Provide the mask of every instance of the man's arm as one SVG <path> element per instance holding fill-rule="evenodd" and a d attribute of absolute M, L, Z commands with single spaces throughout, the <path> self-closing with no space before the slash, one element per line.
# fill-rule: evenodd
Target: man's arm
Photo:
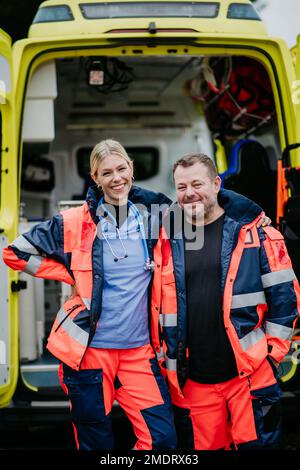
<path fill-rule="evenodd" d="M 36 277 L 61 281 L 69 284 L 73 284 L 74 280 L 70 272 L 69 254 L 64 253 L 63 230 L 63 217 L 59 214 L 47 221 L 38 224 L 25 234 L 21 235 L 3 250 L 3 260 L 11 269 L 25 272 Z"/>
<path fill-rule="evenodd" d="M 289 350 L 293 331 L 294 321 L 299 314 L 300 298 L 300 290 L 299 285 L 292 267 L 291 261 L 286 248 L 282 234 L 273 227 L 264 227 L 259 230 L 261 237 L 261 248 L 260 252 L 261 270 L 261 276 L 266 298 L 268 309 L 265 325 L 265 332 L 267 337 L 269 354 L 271 358 L 275 363 L 280 363 Z"/>

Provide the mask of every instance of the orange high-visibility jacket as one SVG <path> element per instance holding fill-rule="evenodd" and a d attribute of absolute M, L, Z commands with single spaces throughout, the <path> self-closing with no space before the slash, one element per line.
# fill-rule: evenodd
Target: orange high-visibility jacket
<path fill-rule="evenodd" d="M 47 348 L 53 355 L 73 369 L 79 369 L 85 352 L 93 337 L 101 314 L 103 281 L 103 254 L 102 245 L 103 241 L 101 235 L 97 236 L 97 225 L 99 220 L 96 214 L 99 199 L 102 195 L 96 187 L 91 187 L 88 192 L 86 201 L 82 206 L 66 210 L 47 221 L 37 224 L 27 233 L 20 236 L 8 247 L 3 250 L 3 260 L 12 269 L 26 272 L 36 277 L 61 281 L 71 285 L 76 283 L 77 295 L 66 301 L 56 316 L 51 332 L 48 339 Z M 170 204 L 170 200 L 164 195 L 133 186 L 129 194 L 129 199 L 135 204 L 142 206 L 145 210 L 143 215 L 144 219 L 148 218 L 148 230 L 153 229 L 154 233 L 159 232 L 160 217 L 150 219 L 151 213 L 151 205 L 165 206 Z M 151 261 L 153 256 L 153 246 L 157 239 L 153 240 L 150 235 L 146 240 Z M 157 230 L 153 227 L 158 224 Z"/>
<path fill-rule="evenodd" d="M 223 316 L 225 328 L 235 356 L 238 372 L 241 378 L 250 375 L 268 355 L 279 363 L 289 351 L 294 322 L 300 310 L 300 289 L 281 233 L 271 226 L 257 229 L 256 225 L 259 215 L 254 211 L 248 210 L 242 201 L 236 204 L 236 194 L 230 192 L 232 201 L 226 201 L 221 254 L 221 284 L 223 299 Z M 153 327 L 152 336 L 157 353 L 161 355 L 161 363 L 165 369 L 170 386 L 182 397 L 181 386 L 185 382 L 188 350 L 186 330 L 187 318 L 184 261 L 184 240 L 179 232 L 168 236 L 163 225 L 160 238 L 154 250 L 155 269 L 152 292 L 152 309 Z M 155 327 L 159 321 L 160 327 Z"/>

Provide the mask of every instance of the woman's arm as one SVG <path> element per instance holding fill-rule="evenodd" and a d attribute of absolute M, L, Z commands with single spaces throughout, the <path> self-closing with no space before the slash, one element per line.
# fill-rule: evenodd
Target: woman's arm
<path fill-rule="evenodd" d="M 3 260 L 13 270 L 23 271 L 36 277 L 55 280 L 68 283 L 72 285 L 74 282 L 70 268 L 70 254 L 64 252 L 63 225 L 63 217 L 59 214 L 53 217 L 48 221 L 37 224 L 28 232 L 20 236 L 7 247 L 3 251 Z"/>

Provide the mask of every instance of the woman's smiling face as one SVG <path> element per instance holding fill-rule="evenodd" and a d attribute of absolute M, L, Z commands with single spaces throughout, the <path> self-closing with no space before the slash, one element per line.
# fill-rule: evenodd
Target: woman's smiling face
<path fill-rule="evenodd" d="M 118 205 L 126 204 L 128 199 L 128 195 L 132 185 L 133 169 L 133 162 L 128 162 L 121 156 L 115 153 L 111 153 L 110 155 L 102 159 L 98 167 L 96 174 L 94 178 L 95 182 L 101 186 L 104 194 L 105 201 L 111 204 Z"/>

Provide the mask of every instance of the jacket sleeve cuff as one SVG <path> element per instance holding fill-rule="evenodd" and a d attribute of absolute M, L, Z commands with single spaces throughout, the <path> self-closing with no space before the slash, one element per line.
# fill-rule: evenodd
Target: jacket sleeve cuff
<path fill-rule="evenodd" d="M 70 275 L 68 271 L 67 270 L 63 281 L 64 282 L 72 286 L 75 285 L 75 281 L 71 275 Z"/>
<path fill-rule="evenodd" d="M 273 342 L 269 342 L 268 344 L 268 348 L 269 356 L 275 360 L 276 362 L 280 363 L 289 351 L 291 345 L 291 341 L 289 340 L 280 340 L 280 343 L 279 341 Z"/>

